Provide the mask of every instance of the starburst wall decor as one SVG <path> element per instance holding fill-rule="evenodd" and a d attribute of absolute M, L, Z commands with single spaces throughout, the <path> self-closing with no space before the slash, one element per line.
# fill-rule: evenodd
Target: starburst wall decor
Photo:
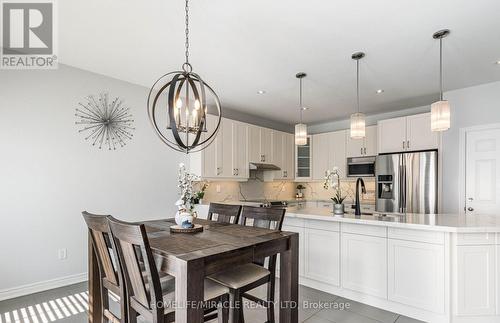
<path fill-rule="evenodd" d="M 123 105 L 123 100 L 117 97 L 114 100 L 110 101 L 108 93 L 101 93 L 98 97 L 91 95 L 86 98 L 86 103 L 79 103 L 80 107 L 76 109 L 75 115 L 77 118 L 76 124 L 83 127 L 78 132 L 86 135 L 85 140 L 91 142 L 93 146 L 98 146 L 99 150 L 106 147 L 110 150 L 116 150 L 116 148 L 125 146 L 127 141 L 132 139 L 133 135 L 132 131 L 136 129 L 133 126 L 134 121 L 129 108 Z"/>

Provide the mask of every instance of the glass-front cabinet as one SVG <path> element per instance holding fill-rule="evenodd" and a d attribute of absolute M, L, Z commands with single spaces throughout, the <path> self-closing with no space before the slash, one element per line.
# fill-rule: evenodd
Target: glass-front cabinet
<path fill-rule="evenodd" d="M 295 180 L 307 180 L 311 179 L 311 173 L 312 175 L 311 168 L 312 163 L 311 156 L 312 156 L 311 151 L 312 153 L 311 144 L 312 146 L 311 136 L 308 136 L 306 145 L 296 146 L 295 152 L 296 160 L 295 164 L 296 166 L 296 173 Z"/>

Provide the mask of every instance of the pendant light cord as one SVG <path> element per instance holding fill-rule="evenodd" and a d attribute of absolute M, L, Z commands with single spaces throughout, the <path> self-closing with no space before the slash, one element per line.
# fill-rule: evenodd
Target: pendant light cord
<path fill-rule="evenodd" d="M 299 100 L 300 118 L 300 122 L 302 125 L 303 121 L 303 114 L 302 97 L 302 78 L 300 78 L 299 81 L 299 86 L 300 90 L 299 95 Z"/>
<path fill-rule="evenodd" d="M 443 76 L 442 59 L 443 58 L 442 51 L 442 38 L 439 39 L 440 43 L 440 73 L 439 71 L 440 77 L 440 100 L 443 101 Z"/>
<path fill-rule="evenodd" d="M 182 67 L 185 72 L 190 72 L 192 71 L 192 67 L 190 63 L 189 62 L 189 0 L 185 0 L 185 62 Z"/>
<path fill-rule="evenodd" d="M 360 111 L 360 106 L 359 89 L 359 59 L 356 61 L 357 65 L 357 84 L 356 82 L 357 90 L 357 108 L 358 114 Z"/>

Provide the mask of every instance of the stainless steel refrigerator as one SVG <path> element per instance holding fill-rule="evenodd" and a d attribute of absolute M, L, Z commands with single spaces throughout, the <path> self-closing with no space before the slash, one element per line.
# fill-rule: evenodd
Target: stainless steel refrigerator
<path fill-rule="evenodd" d="M 437 151 L 427 151 L 423 152 L 402 153 L 382 155 L 377 156 L 376 163 L 376 211 L 383 212 L 416 213 L 421 213 L 428 214 L 437 213 L 438 167 L 438 158 Z"/>

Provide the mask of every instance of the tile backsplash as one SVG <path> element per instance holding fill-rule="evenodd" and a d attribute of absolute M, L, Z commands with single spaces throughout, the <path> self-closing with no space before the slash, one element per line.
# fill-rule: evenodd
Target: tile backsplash
<path fill-rule="evenodd" d="M 304 195 L 304 199 L 313 200 L 330 200 L 334 193 L 332 189 L 326 191 L 323 187 L 323 182 L 286 182 L 284 181 L 264 182 L 254 179 L 250 179 L 244 182 L 222 181 L 214 181 L 210 182 L 205 194 L 204 201 L 209 202 L 221 202 L 245 200 L 265 199 L 270 200 L 290 200 L 295 198 L 297 184 L 302 184 L 307 188 L 303 190 Z M 375 183 L 374 179 L 365 179 L 367 194 L 361 196 L 363 203 L 375 203 Z M 355 197 L 355 180 L 341 180 L 341 186 L 343 190 L 347 194 L 346 203 L 351 203 Z"/>

